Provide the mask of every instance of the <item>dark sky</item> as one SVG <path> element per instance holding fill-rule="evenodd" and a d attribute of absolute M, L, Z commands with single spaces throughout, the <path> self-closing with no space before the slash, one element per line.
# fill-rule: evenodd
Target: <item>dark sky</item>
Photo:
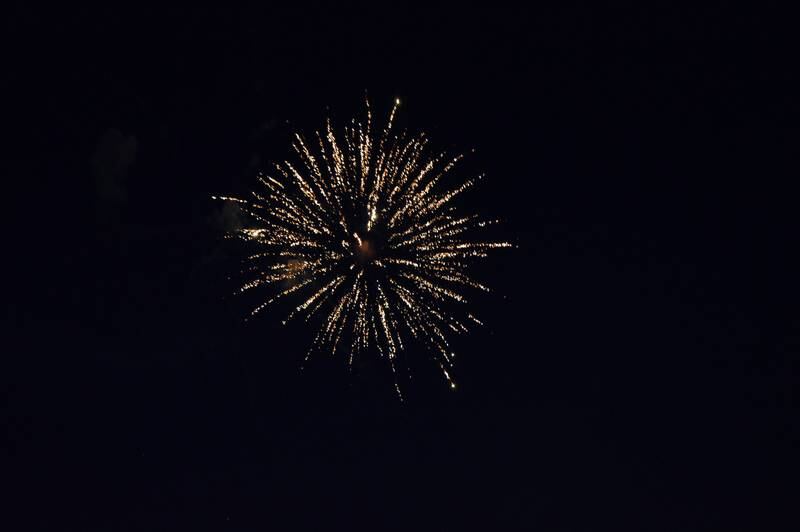
<path fill-rule="evenodd" d="M 797 244 L 798 75 L 789 13 L 733 12 L 724 2 L 700 9 L 598 7 L 557 2 L 529 7 L 408 7 L 399 3 L 270 7 L 264 2 L 252 9 L 146 9 L 134 3 L 110 7 L 12 10 L 2 23 L 5 144 L 2 166 L 9 209 L 5 320 L 12 330 L 2 350 L 3 411 L 12 492 L 4 530 L 52 530 L 523 529 L 555 531 L 797 530 L 798 487 L 800 302 Z M 364 91 L 384 113 L 396 96 L 402 98 L 400 125 L 428 132 L 438 147 L 475 152 L 464 171 L 489 175 L 463 207 L 506 218 L 505 234 L 519 249 L 495 255 L 480 272 L 499 294 L 477 308 L 489 326 L 456 341 L 458 391 L 450 392 L 426 352 L 408 353 L 414 377 L 400 405 L 384 367 L 368 360 L 351 376 L 343 359 L 318 358 L 302 373 L 298 367 L 312 336 L 301 326 L 279 327 L 283 314 L 269 311 L 253 323 L 242 322 L 254 301 L 231 297 L 241 250 L 221 237 L 232 216 L 209 196 L 244 194 L 267 162 L 287 156 L 293 130 L 312 131 L 329 115 L 344 120 L 363 109 Z"/>

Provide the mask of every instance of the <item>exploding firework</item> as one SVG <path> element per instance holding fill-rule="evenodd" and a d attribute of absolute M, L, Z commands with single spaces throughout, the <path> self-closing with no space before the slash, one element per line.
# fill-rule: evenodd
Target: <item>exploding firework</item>
<path fill-rule="evenodd" d="M 344 351 L 351 366 L 353 357 L 373 346 L 379 356 L 387 359 L 396 375 L 396 357 L 412 338 L 430 349 L 451 387 L 456 387 L 450 374 L 454 356 L 448 342 L 449 335 L 463 333 L 480 321 L 466 309 L 468 291 L 490 291 L 466 273 L 470 265 L 494 249 L 511 247 L 511 243 L 475 238 L 483 228 L 498 221 L 458 213 L 452 201 L 476 184 L 478 177 L 449 188 L 442 186 L 442 179 L 463 157 L 429 152 L 427 136 L 395 132 L 393 125 L 399 103 L 396 99 L 384 128 L 375 128 L 368 101 L 364 121 L 353 120 L 338 136 L 330 122 L 310 140 L 295 134 L 293 159 L 275 165 L 273 173 L 259 175 L 260 186 L 249 199 L 214 197 L 237 203 L 253 224 L 230 234 L 253 244 L 257 252 L 247 258 L 247 281 L 239 291 L 273 287 L 263 302 L 252 311 L 253 315 L 284 297 L 297 301 L 286 319 L 318 317 L 321 324 L 306 357 L 319 350 Z"/>

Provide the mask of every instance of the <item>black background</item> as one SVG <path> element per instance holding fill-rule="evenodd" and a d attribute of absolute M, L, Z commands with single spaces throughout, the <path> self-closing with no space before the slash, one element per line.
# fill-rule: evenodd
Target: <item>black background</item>
<path fill-rule="evenodd" d="M 733 11 L 723 3 L 693 9 L 610 7 L 559 3 L 529 7 L 408 7 L 399 3 L 261 6 L 247 9 L 150 9 L 130 3 L 103 9 L 30 7 L 9 13 L 3 23 L 6 149 L 3 162 L 9 218 L 5 251 L 8 336 L 3 356 L 5 428 L 12 496 L 1 519 L 36 530 L 253 530 L 297 528 L 611 530 L 797 530 L 798 365 L 800 330 L 797 241 L 797 70 L 790 13 Z M 459 175 L 489 174 L 463 207 L 505 218 L 504 233 L 519 249 L 496 255 L 481 272 L 498 293 L 477 309 L 489 326 L 456 341 L 458 390 L 451 393 L 425 352 L 408 353 L 414 378 L 401 405 L 384 367 L 366 360 L 352 376 L 342 359 L 316 358 L 303 373 L 298 368 L 312 335 L 301 326 L 280 327 L 283 314 L 270 310 L 253 323 L 242 322 L 255 300 L 231 297 L 241 251 L 221 236 L 233 218 L 209 196 L 245 194 L 259 169 L 289 153 L 290 133 L 317 129 L 329 113 L 340 123 L 362 110 L 365 90 L 379 114 L 401 97 L 400 126 L 428 132 L 438 147 L 475 152 Z"/>

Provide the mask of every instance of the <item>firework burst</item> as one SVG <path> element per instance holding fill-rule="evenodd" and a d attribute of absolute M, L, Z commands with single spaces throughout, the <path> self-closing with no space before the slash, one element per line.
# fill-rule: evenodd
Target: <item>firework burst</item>
<path fill-rule="evenodd" d="M 449 335 L 463 333 L 480 321 L 465 309 L 469 290 L 490 291 L 465 273 L 471 263 L 497 248 L 511 247 L 510 243 L 475 238 L 481 229 L 498 221 L 459 214 L 452 201 L 476 184 L 478 178 L 468 179 L 452 189 L 442 186 L 442 179 L 463 157 L 430 152 L 425 134 L 412 135 L 392 129 L 399 101 L 395 101 L 384 128 L 376 129 L 368 101 L 364 121 L 353 120 L 338 136 L 328 118 L 325 128 L 310 139 L 295 134 L 293 159 L 275 165 L 273 173 L 259 175 L 260 186 L 249 199 L 218 197 L 214 199 L 236 202 L 252 221 L 252 225 L 229 234 L 254 244 L 257 252 L 247 258 L 246 281 L 240 292 L 271 286 L 272 290 L 252 314 L 285 297 L 296 301 L 286 319 L 319 317 L 320 325 L 306 358 L 317 350 L 344 351 L 351 365 L 354 356 L 372 347 L 396 369 L 396 357 L 412 338 L 430 348 L 451 388 L 455 386 L 450 374 L 454 356 L 448 342 Z"/>

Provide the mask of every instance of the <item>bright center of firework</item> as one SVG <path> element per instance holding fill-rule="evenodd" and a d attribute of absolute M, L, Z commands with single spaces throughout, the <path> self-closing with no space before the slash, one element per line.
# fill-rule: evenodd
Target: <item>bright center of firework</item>
<path fill-rule="evenodd" d="M 355 263 L 360 266 L 364 266 L 369 263 L 377 259 L 380 248 L 380 240 L 377 234 L 373 232 L 364 232 L 363 236 L 358 233 L 354 233 L 353 252 Z"/>

